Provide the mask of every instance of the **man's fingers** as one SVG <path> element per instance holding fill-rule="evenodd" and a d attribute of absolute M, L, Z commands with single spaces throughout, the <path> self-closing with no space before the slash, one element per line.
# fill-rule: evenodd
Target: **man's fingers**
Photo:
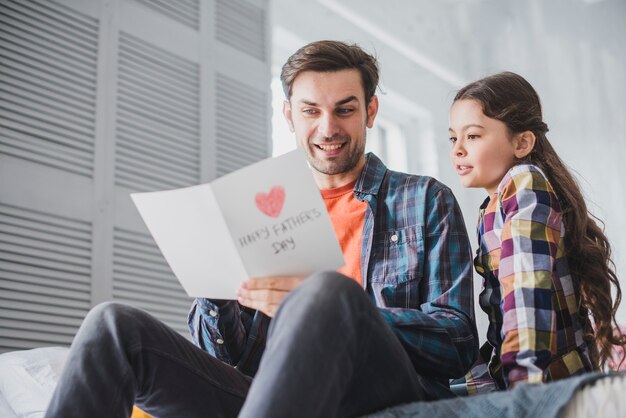
<path fill-rule="evenodd" d="M 257 290 L 253 290 L 241 288 L 237 293 L 238 297 L 241 297 L 247 300 L 263 301 L 267 303 L 278 304 L 287 296 L 288 292 L 284 291 L 265 289 Z"/>
<path fill-rule="evenodd" d="M 304 280 L 304 277 L 296 276 L 273 276 L 269 277 L 257 277 L 248 279 L 242 283 L 242 287 L 249 290 L 266 289 L 274 290 L 291 291 Z"/>
<path fill-rule="evenodd" d="M 278 308 L 279 304 L 269 303 L 266 301 L 253 299 L 249 299 L 242 296 L 238 297 L 238 302 L 242 305 L 252 309 L 260 311 L 270 317 L 274 317 L 275 314 Z"/>
<path fill-rule="evenodd" d="M 304 277 L 296 276 L 275 276 L 273 277 L 263 277 L 251 278 L 243 282 L 237 291 L 238 301 L 243 306 L 260 311 L 271 317 L 273 317 L 279 306 L 288 294 L 304 280 Z"/>

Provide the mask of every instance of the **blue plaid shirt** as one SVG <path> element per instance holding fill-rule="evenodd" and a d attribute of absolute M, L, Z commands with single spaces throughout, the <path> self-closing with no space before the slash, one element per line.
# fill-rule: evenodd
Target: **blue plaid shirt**
<path fill-rule="evenodd" d="M 368 203 L 364 224 L 361 263 L 364 287 L 407 352 L 418 374 L 447 384 L 448 379 L 461 376 L 469 369 L 478 354 L 478 340 L 474 321 L 471 250 L 461 212 L 450 188 L 429 177 L 411 175 L 390 171 L 374 154 L 367 154 L 365 166 L 354 188 L 355 198 Z M 265 347 L 267 331 L 270 318 L 261 313 L 241 306 L 235 301 L 219 301 L 196 298 L 189 313 L 188 322 L 193 340 L 202 349 L 251 376 L 255 374 Z"/>

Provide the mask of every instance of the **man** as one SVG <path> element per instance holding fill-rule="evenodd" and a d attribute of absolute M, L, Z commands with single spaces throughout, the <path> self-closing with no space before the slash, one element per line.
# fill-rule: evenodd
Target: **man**
<path fill-rule="evenodd" d="M 134 403 L 155 416 L 189 417 L 200 416 L 282 417 L 305 416 L 358 416 L 400 403 L 449 396 L 448 379 L 464 375 L 476 357 L 477 340 L 473 317 L 470 249 L 460 211 L 450 190 L 433 179 L 388 171 L 376 156 L 364 153 L 366 127 L 372 127 L 379 106 L 376 94 L 378 71 L 375 58 L 354 45 L 322 40 L 299 49 L 285 64 L 281 76 L 287 98 L 283 112 L 300 146 L 305 150 L 315 178 L 325 200 L 347 263 L 341 272 L 322 272 L 309 277 L 251 278 L 240 285 L 238 301 L 196 299 L 188 319 L 195 346 L 163 324 L 140 310 L 116 304 L 103 304 L 90 311 L 71 348 L 68 363 L 46 416 L 123 416 Z"/>

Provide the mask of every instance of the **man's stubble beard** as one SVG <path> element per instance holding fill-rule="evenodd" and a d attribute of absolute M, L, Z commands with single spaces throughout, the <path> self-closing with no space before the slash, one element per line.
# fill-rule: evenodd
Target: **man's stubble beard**
<path fill-rule="evenodd" d="M 322 161 L 316 158 L 309 158 L 309 164 L 317 171 L 326 175 L 334 175 L 348 172 L 358 165 L 359 161 L 365 153 L 366 133 L 364 130 L 362 145 L 355 149 L 349 151 L 348 155 L 343 158 L 340 157 L 336 160 L 326 161 Z M 353 141 L 349 137 L 346 146 L 351 146 Z"/>

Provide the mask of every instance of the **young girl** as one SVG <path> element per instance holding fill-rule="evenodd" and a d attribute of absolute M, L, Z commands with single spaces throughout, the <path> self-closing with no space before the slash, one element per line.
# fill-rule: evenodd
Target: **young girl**
<path fill-rule="evenodd" d="M 608 240 L 587 210 L 579 186 L 546 138 L 547 126 L 543 121 L 539 97 L 531 85 L 519 75 L 507 71 L 473 82 L 459 91 L 450 110 L 451 159 L 464 187 L 483 187 L 489 195 L 481 207 L 478 228 L 479 248 L 474 262 L 476 270 L 484 279 L 484 288 L 479 297 L 480 306 L 489 316 L 487 343 L 481 349 L 481 356 L 489 365 L 477 365 L 466 377 L 467 393 L 477 393 L 513 387 L 518 382 L 545 382 L 603 368 L 611 356 L 614 345 L 621 346 L 626 342 L 626 336 L 617 331 L 615 313 L 621 298 L 621 290 L 615 274 Z M 616 288 L 615 301 L 611 297 L 611 284 Z"/>

